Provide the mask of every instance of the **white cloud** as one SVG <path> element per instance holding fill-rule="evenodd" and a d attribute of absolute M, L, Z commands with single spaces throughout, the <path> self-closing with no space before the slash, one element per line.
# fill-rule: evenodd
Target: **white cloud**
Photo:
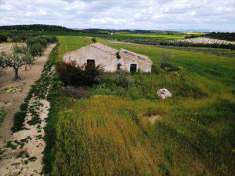
<path fill-rule="evenodd" d="M 0 25 L 27 24 L 37 23 L 62 25 L 75 28 L 111 28 L 122 29 L 126 28 L 137 29 L 173 29 L 177 30 L 182 29 L 196 29 L 214 30 L 235 31 L 235 0 L 202 0 L 198 1 L 192 0 L 88 0 L 28 0 L 23 0 L 19 1 L 13 0 L 0 0 Z"/>

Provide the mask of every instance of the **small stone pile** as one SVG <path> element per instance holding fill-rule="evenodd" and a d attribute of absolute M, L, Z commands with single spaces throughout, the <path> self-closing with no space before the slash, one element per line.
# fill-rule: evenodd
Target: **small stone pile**
<path fill-rule="evenodd" d="M 168 90 L 165 88 L 161 89 L 160 88 L 157 92 L 157 96 L 161 99 L 163 100 L 168 98 L 172 97 L 172 93 Z"/>

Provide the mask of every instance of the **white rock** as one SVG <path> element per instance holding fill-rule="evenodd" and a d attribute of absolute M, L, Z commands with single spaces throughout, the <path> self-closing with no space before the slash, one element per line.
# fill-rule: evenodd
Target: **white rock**
<path fill-rule="evenodd" d="M 158 97 L 161 99 L 166 99 L 172 97 L 172 93 L 168 90 L 164 88 L 163 89 L 159 89 L 157 92 Z"/>

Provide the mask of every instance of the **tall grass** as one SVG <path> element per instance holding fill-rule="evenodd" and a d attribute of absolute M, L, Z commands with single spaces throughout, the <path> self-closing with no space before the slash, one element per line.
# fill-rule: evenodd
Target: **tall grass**
<path fill-rule="evenodd" d="M 65 97 L 61 93 L 53 96 L 52 105 L 52 111 L 49 118 L 48 127 L 48 134 L 52 134 L 47 142 L 52 145 L 47 151 L 48 159 L 48 171 L 53 175 L 161 175 L 186 175 L 231 176 L 235 171 L 234 155 L 235 113 L 234 77 L 235 65 L 235 59 L 196 51 L 188 51 L 130 44 L 119 44 L 99 39 L 98 41 L 116 48 L 125 48 L 148 56 L 153 60 L 156 71 L 151 74 L 135 74 L 129 75 L 105 74 L 100 84 L 88 88 L 90 96 L 83 100 Z M 60 45 L 57 60 L 58 62 L 65 52 L 79 48 L 89 43 L 90 39 L 78 37 L 60 37 Z M 170 72 L 160 68 L 161 57 L 167 52 L 171 56 L 169 62 L 178 68 L 178 71 Z M 157 100 L 156 90 L 165 87 L 173 93 L 173 98 L 163 101 Z M 152 124 L 149 119 L 158 115 L 156 122 Z"/>

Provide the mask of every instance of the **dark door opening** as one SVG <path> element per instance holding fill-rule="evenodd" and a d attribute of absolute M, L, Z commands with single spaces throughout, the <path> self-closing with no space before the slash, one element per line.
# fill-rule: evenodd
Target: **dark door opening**
<path fill-rule="evenodd" d="M 137 72 L 137 64 L 131 64 L 130 67 L 130 72 L 133 73 Z"/>
<path fill-rule="evenodd" d="M 123 66 L 119 63 L 117 66 L 117 69 L 118 71 L 121 70 L 121 66 Z"/>
<path fill-rule="evenodd" d="M 87 60 L 87 68 L 95 68 L 95 60 Z"/>

